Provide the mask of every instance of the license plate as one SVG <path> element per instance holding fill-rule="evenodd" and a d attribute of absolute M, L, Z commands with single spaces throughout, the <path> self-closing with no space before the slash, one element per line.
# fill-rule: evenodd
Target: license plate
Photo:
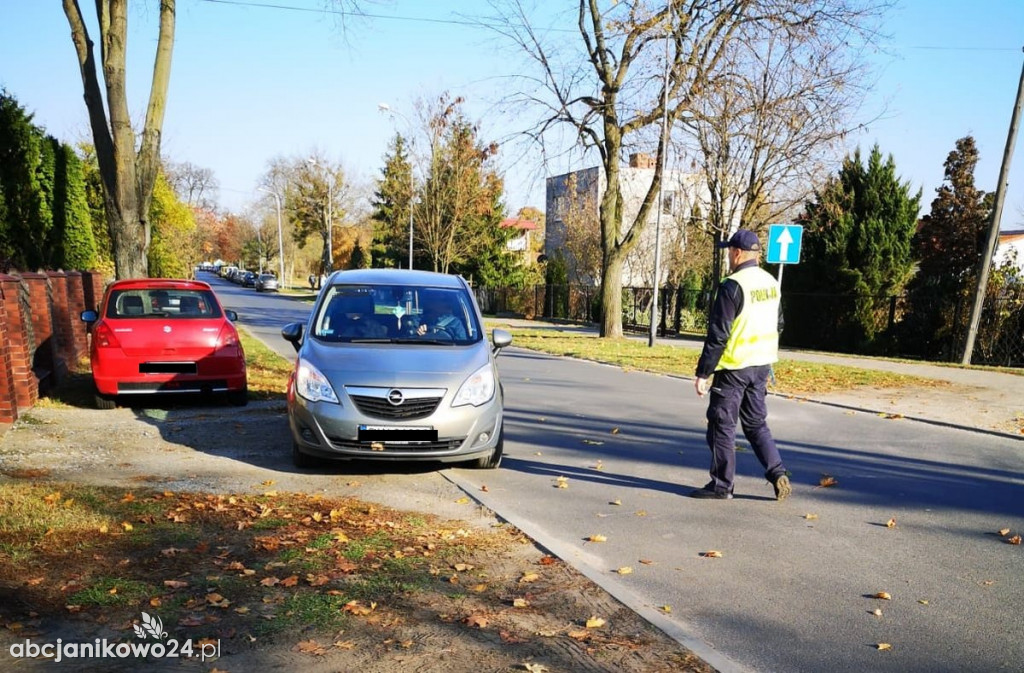
<path fill-rule="evenodd" d="M 376 426 L 360 425 L 358 431 L 358 442 L 380 442 L 388 444 L 404 444 L 422 442 L 436 442 L 438 437 L 437 430 L 428 426 Z"/>

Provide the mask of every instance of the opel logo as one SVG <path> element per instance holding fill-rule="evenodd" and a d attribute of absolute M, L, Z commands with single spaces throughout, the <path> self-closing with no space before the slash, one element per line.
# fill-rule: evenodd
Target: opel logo
<path fill-rule="evenodd" d="M 166 324 L 163 328 L 163 332 L 166 333 L 170 333 L 172 330 L 171 326 L 167 325 Z"/>
<path fill-rule="evenodd" d="M 387 395 L 387 400 L 391 405 L 396 406 L 400 406 L 404 400 L 404 396 L 401 390 L 397 389 L 391 389 Z"/>

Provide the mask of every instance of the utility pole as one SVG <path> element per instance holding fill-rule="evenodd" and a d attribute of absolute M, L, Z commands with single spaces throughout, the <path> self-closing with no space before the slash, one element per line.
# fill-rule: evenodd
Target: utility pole
<path fill-rule="evenodd" d="M 997 245 L 1009 174 L 1021 113 L 1024 106 L 1024 65 L 1022 65 L 1021 75 L 1015 104 L 1011 117 L 1011 121 L 995 194 L 995 200 L 987 245 L 982 258 L 979 273 L 975 301 L 972 309 L 967 338 L 961 364 L 965 366 L 970 364 L 976 341 L 978 328 L 984 303 L 992 260 Z"/>

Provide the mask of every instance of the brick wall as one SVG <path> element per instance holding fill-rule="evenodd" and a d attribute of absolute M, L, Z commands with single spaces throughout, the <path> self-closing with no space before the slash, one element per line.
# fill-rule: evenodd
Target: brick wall
<path fill-rule="evenodd" d="M 42 392 L 58 384 L 71 368 L 88 356 L 88 338 L 86 326 L 80 319 L 82 310 L 98 308 L 107 279 L 97 272 L 58 272 L 0 274 L 0 428 L 15 421 L 22 411 L 34 406 Z"/>

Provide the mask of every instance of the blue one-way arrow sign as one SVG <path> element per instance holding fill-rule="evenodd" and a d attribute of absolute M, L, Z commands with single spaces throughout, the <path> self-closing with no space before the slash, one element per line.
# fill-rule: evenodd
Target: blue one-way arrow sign
<path fill-rule="evenodd" d="M 799 264 L 803 230 L 802 225 L 773 224 L 769 226 L 767 255 L 766 262 L 774 264 Z"/>

